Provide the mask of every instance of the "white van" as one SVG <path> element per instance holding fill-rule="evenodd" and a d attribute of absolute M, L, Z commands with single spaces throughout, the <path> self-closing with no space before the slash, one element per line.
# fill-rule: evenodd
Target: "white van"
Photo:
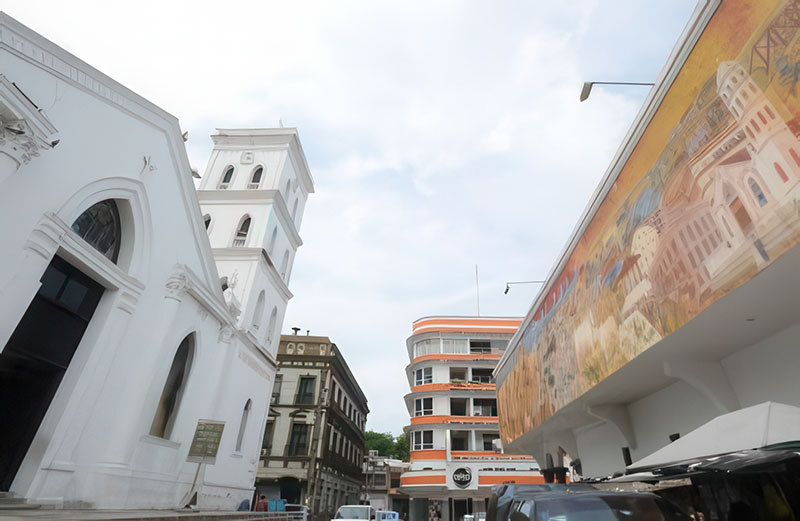
<path fill-rule="evenodd" d="M 352 521 L 366 521 L 375 520 L 375 509 L 369 505 L 344 505 L 339 507 L 334 517 L 335 520 Z"/>

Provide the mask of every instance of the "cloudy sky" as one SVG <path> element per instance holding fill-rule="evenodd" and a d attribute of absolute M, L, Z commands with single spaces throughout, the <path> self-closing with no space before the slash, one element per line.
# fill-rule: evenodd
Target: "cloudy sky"
<path fill-rule="evenodd" d="M 520 284 L 504 295 L 505 280 L 542 279 L 552 266 L 647 94 L 647 87 L 597 88 L 587 102 L 578 103 L 582 81 L 654 81 L 690 16 L 697 0 L 447 1 L 347 1 L 325 2 L 221 1 L 97 2 L 32 1 L 4 4 L 7 13 L 179 118 L 191 137 L 187 145 L 191 163 L 202 171 L 213 144 L 208 136 L 221 127 L 297 126 L 316 184 L 300 231 L 305 244 L 298 252 L 290 286 L 295 295 L 288 308 L 284 333 L 294 326 L 330 337 L 340 347 L 370 401 L 368 428 L 398 434 L 409 420 L 401 397 L 409 391 L 403 368 L 408 363 L 405 340 L 416 317 L 477 313 L 475 266 L 479 265 L 480 313 L 493 316 L 524 316 L 538 288 Z"/>

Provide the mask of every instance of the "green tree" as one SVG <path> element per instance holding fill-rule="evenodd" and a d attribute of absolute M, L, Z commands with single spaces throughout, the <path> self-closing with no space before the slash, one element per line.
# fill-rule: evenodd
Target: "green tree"
<path fill-rule="evenodd" d="M 396 459 L 399 459 L 403 461 L 408 462 L 410 458 L 409 449 L 409 442 L 406 434 L 402 434 L 395 438 L 392 456 Z"/>
<path fill-rule="evenodd" d="M 391 433 L 382 433 L 371 431 L 365 431 L 365 441 L 367 450 L 377 450 L 379 455 L 388 457 L 391 456 L 395 445 L 394 439 Z"/>

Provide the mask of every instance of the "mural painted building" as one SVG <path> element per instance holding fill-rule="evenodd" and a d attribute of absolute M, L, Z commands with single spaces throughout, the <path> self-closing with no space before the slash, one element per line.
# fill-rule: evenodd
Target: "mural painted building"
<path fill-rule="evenodd" d="M 800 389 L 790 369 L 800 363 L 796 348 L 800 336 L 797 265 L 800 260 L 800 99 L 800 2 L 781 0 L 702 0 L 590 204 L 496 370 L 501 436 L 509 449 L 531 453 L 541 462 L 563 451 L 581 461 L 584 475 L 608 474 L 668 444 L 671 435 L 684 434 L 720 414 L 768 400 L 800 405 Z"/>
<path fill-rule="evenodd" d="M 466 317 L 426 317 L 415 321 L 407 345 L 410 363 L 405 370 L 412 391 L 404 397 L 411 419 L 405 430 L 410 444 L 410 468 L 401 475 L 401 491 L 410 497 L 410 521 L 420 521 L 437 517 L 446 521 L 461 521 L 464 515 L 485 512 L 492 486 L 504 483 L 544 483 L 537 464 L 530 456 L 500 453 L 496 448 L 499 437 L 495 383 L 492 372 L 513 333 L 522 321 L 518 318 Z"/>

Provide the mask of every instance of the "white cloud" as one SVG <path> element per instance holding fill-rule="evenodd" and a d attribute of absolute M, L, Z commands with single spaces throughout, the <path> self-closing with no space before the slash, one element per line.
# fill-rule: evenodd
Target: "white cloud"
<path fill-rule="evenodd" d="M 283 330 L 296 326 L 329 336 L 339 345 L 370 400 L 369 428 L 397 433 L 409 421 L 401 398 L 408 390 L 402 368 L 408 363 L 405 342 L 412 320 L 428 314 L 467 314 L 476 312 L 474 265 L 481 265 L 481 312 L 493 315 L 523 315 L 538 288 L 517 285 L 504 297 L 504 281 L 540 278 L 550 269 L 646 94 L 643 90 L 596 89 L 587 103 L 577 103 L 581 81 L 654 79 L 695 4 L 693 0 L 657 3 L 623 0 L 560 2 L 244 2 L 50 2 L 17 3 L 8 13 L 176 116 L 190 133 L 188 150 L 192 163 L 202 169 L 209 155 L 214 127 L 287 125 L 298 127 L 318 187 L 308 204 L 291 287 L 296 296 L 290 304 Z"/>

